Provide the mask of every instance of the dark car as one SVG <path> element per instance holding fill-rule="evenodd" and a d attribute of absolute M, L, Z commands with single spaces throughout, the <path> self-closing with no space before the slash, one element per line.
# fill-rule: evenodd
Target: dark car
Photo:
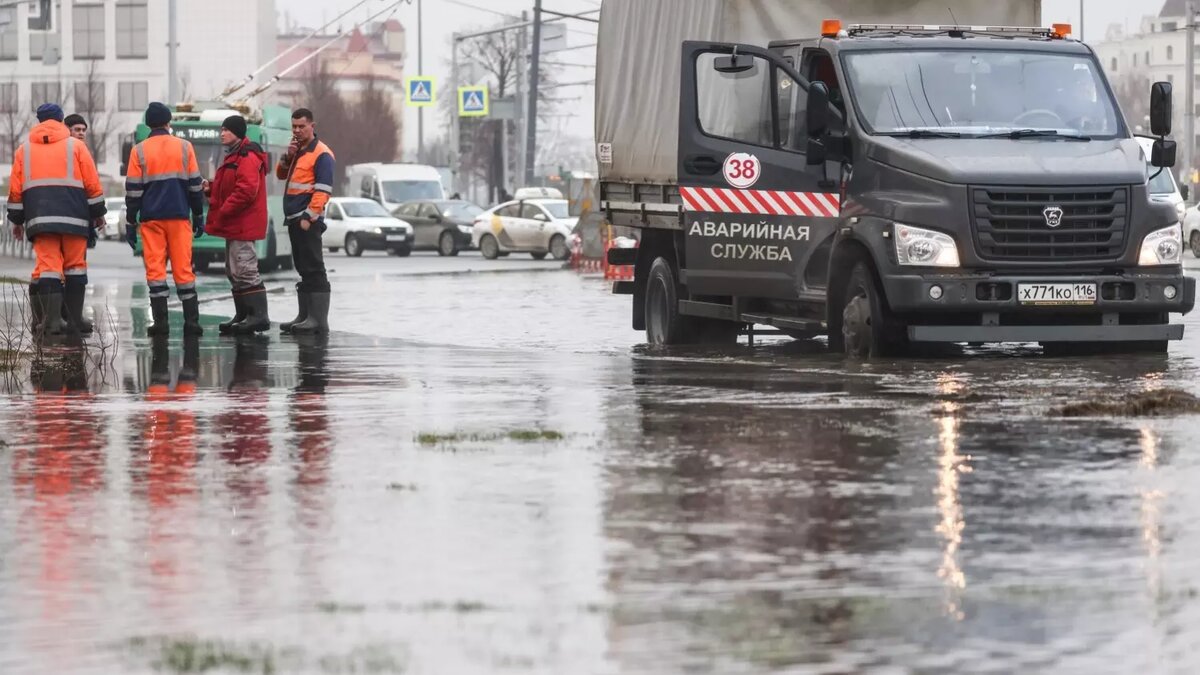
<path fill-rule="evenodd" d="M 484 211 L 473 203 L 462 200 L 447 200 L 443 201 L 414 201 L 403 204 L 393 211 L 393 215 L 411 224 L 414 229 L 414 250 L 437 250 L 440 256 L 456 256 L 459 251 L 471 249 L 472 229 L 475 218 Z"/>

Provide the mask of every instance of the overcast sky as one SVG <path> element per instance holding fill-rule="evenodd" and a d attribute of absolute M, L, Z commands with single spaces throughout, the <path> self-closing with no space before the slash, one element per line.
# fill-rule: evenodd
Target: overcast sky
<path fill-rule="evenodd" d="M 516 15 L 532 9 L 532 0 L 423 0 L 424 56 L 426 73 L 442 79 L 448 75 L 449 39 L 452 33 L 471 29 L 487 27 L 498 22 L 504 13 Z M 1142 14 L 1156 14 L 1164 0 L 1043 0 L 1044 23 L 1067 22 L 1074 24 L 1078 32 L 1081 3 L 1084 8 L 1084 40 L 1101 41 L 1109 24 L 1120 23 L 1136 28 Z M 289 14 L 299 23 L 316 27 L 355 5 L 360 0 L 276 0 L 277 11 Z M 593 93 L 591 88 L 576 87 L 562 90 L 560 108 L 580 111 L 578 117 L 557 119 L 555 123 L 559 131 L 582 136 L 591 134 Z M 402 5 L 393 15 L 409 29 L 409 55 L 410 75 L 416 72 L 416 27 L 417 11 L 414 3 Z M 544 8 L 567 13 L 598 9 L 600 0 L 544 0 Z M 571 20 L 570 45 L 594 44 L 595 25 Z M 580 49 L 553 55 L 554 62 L 589 64 L 594 62 L 594 49 Z M 591 71 L 581 67 L 565 67 L 560 70 L 559 81 L 570 82 L 591 79 Z M 417 132 L 416 113 L 410 111 L 406 120 L 405 148 L 416 148 Z M 391 4 L 391 0 L 368 0 L 364 8 L 351 15 L 361 19 Z M 431 110 L 426 115 L 426 137 L 432 139 L 437 133 Z"/>

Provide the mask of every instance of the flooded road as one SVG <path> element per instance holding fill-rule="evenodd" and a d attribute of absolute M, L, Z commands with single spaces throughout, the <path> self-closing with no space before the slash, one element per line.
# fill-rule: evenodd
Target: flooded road
<path fill-rule="evenodd" d="M 1042 358 L 1035 347 L 978 351 L 969 357 L 850 364 L 803 343 L 774 340 L 723 350 L 648 351 L 628 326 L 628 299 L 608 297 L 602 282 L 562 272 L 521 270 L 503 274 L 429 275 L 389 284 L 387 275 L 348 279 L 327 340 L 200 338 L 155 344 L 142 335 L 144 286 L 118 284 L 93 290 L 118 321 L 108 368 L 17 370 L 0 414 L 0 672 L 751 673 L 1192 672 L 1200 657 L 1200 499 L 1191 487 L 1200 482 L 1200 421 L 1196 417 L 1059 419 L 1048 412 L 1074 400 L 1173 388 L 1199 393 L 1200 323 L 1188 317 L 1188 338 L 1164 357 Z M 228 300 L 202 289 L 206 325 L 215 326 Z M 287 291 L 271 295 L 276 321 L 293 308 Z"/>

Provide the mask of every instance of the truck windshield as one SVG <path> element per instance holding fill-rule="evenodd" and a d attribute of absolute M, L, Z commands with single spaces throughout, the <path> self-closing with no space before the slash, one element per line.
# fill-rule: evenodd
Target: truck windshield
<path fill-rule="evenodd" d="M 382 182 L 383 199 L 389 203 L 400 203 L 419 200 L 437 200 L 443 198 L 440 181 L 410 180 L 391 180 Z"/>
<path fill-rule="evenodd" d="M 846 56 L 847 76 L 860 118 L 870 134 L 915 135 L 930 131 L 961 137 L 980 136 L 1010 132 L 1046 131 L 1045 136 L 1089 136 L 1093 138 L 1113 138 L 1121 133 L 1120 118 L 1093 60 L 1081 56 L 1025 51 L 918 50 L 853 53 Z"/>

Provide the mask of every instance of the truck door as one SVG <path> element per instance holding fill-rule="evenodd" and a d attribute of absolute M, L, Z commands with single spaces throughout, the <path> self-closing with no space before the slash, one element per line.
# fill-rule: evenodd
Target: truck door
<path fill-rule="evenodd" d="M 827 249 L 819 246 L 833 237 L 841 210 L 837 186 L 841 159 L 828 152 L 826 160 L 810 166 L 808 133 L 805 127 L 809 85 L 781 56 L 749 45 L 685 42 L 683 47 L 678 156 L 679 185 L 684 209 L 686 283 L 691 294 L 792 299 L 820 296 L 825 274 L 804 274 L 810 266 L 825 268 Z M 831 108 L 831 120 L 842 116 Z"/>

